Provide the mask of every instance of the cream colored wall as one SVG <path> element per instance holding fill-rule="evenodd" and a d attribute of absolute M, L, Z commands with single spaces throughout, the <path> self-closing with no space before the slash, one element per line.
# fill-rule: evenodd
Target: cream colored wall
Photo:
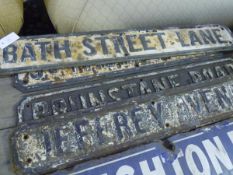
<path fill-rule="evenodd" d="M 233 0 L 45 0 L 49 15 L 58 31 L 61 33 L 67 33 L 81 31 L 101 30 L 112 29 L 119 29 L 139 27 L 152 26 L 160 27 L 163 26 L 174 26 L 188 24 L 186 25 L 195 24 L 216 23 L 228 25 L 233 25 Z"/>
<path fill-rule="evenodd" d="M 11 32 L 14 32 L 18 33 L 22 25 L 23 21 L 23 0 L 0 0 L 0 37 L 5 35 Z"/>

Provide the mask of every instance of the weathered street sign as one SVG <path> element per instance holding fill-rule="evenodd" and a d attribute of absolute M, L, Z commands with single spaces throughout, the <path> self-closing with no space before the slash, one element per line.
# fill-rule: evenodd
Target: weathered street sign
<path fill-rule="evenodd" d="M 23 122 L 35 119 L 45 118 L 52 116 L 76 111 L 89 112 L 97 109 L 95 108 L 103 107 L 107 104 L 112 104 L 116 102 L 147 94 L 160 93 L 167 90 L 176 88 L 187 87 L 193 84 L 203 82 L 207 80 L 213 80 L 222 77 L 233 75 L 233 60 L 230 58 L 215 58 L 217 57 L 209 58 L 201 57 L 200 60 L 194 60 L 191 62 L 179 66 L 163 67 L 165 66 L 157 67 L 147 67 L 145 71 L 140 70 L 136 73 L 131 75 L 125 75 L 114 79 L 110 78 L 99 81 L 86 83 L 83 85 L 71 86 L 70 88 L 44 93 L 39 93 L 35 95 L 25 97 L 18 106 L 18 112 L 19 122 Z"/>
<path fill-rule="evenodd" d="M 134 73 L 138 71 L 137 69 L 142 69 L 143 66 L 145 70 L 148 69 L 148 65 L 167 64 L 171 62 L 177 63 L 180 61 L 184 62 L 188 61 L 192 62 L 192 59 L 198 58 L 204 55 L 198 54 L 193 55 L 185 56 L 180 56 L 164 58 L 153 59 L 143 60 L 135 60 L 123 62 L 103 64 L 104 65 L 91 65 L 81 66 L 70 68 L 57 69 L 53 70 L 42 71 L 32 72 L 17 74 L 14 77 L 14 87 L 23 92 L 32 92 L 37 90 L 50 89 L 57 87 L 59 87 L 86 82 L 103 78 L 108 77 L 112 77 L 112 78 L 126 74 Z"/>
<path fill-rule="evenodd" d="M 63 35 L 52 35 L 33 37 L 26 37 L 19 40 L 13 44 L 0 51 L 0 74 L 6 74 L 49 69 L 65 67 L 72 67 L 80 65 L 95 64 L 100 64 L 121 61 L 126 61 L 138 59 L 144 59 L 164 57 L 177 55 L 209 52 L 214 52 L 228 50 L 232 50 L 233 46 L 233 40 L 231 32 L 228 28 L 218 25 L 206 25 L 204 26 L 197 26 L 193 28 L 172 28 L 161 30 L 154 29 L 150 30 L 141 30 L 106 32 L 99 32 L 79 34 Z"/>
<path fill-rule="evenodd" d="M 69 113 L 64 117 L 63 115 L 54 117 L 50 117 L 45 120 L 38 120 L 22 123 L 16 130 L 11 140 L 14 161 L 14 165 L 25 174 L 40 174 L 52 171 L 59 168 L 64 168 L 83 161 L 115 153 L 133 146 L 151 141 L 157 139 L 161 139 L 178 132 L 182 132 L 231 117 L 233 114 L 233 81 L 230 77 L 193 85 L 186 88 L 174 89 L 167 92 L 167 97 L 156 94 L 152 94 L 145 96 L 122 101 L 87 114 L 73 113 Z"/>
<path fill-rule="evenodd" d="M 137 147 L 119 154 L 81 164 L 71 170 L 63 171 L 58 171 L 52 175 L 153 175 L 195 175 L 199 174 L 208 175 L 229 174 L 233 174 L 233 154 L 232 150 L 233 146 L 233 120 L 226 120 L 226 121 L 191 132 L 182 134 L 178 134 L 164 141 L 157 142 Z"/>

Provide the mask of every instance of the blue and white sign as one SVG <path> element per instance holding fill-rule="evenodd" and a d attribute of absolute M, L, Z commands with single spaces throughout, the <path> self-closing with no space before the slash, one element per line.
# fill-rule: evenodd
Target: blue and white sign
<path fill-rule="evenodd" d="M 187 175 L 191 174 L 196 175 L 205 175 L 228 174 L 233 174 L 233 120 L 229 120 L 188 133 L 179 134 L 169 138 L 170 147 L 174 147 L 174 150 L 170 150 L 164 147 L 162 143 L 156 142 L 138 147 L 119 154 L 86 163 L 76 166 L 73 170 L 56 172 L 54 175 Z"/>

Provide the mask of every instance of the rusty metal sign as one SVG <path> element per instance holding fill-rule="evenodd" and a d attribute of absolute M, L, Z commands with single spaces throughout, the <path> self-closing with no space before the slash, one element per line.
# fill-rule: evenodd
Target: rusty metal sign
<path fill-rule="evenodd" d="M 233 146 L 233 119 L 230 120 L 226 120 L 222 122 L 186 133 L 178 134 L 162 141 L 158 141 L 133 148 L 123 152 L 100 159 L 91 161 L 78 165 L 71 169 L 56 172 L 52 175 L 135 175 L 147 175 L 151 174 L 156 175 L 193 175 L 202 174 L 206 175 L 233 174 L 233 154 L 232 150 Z"/>
<path fill-rule="evenodd" d="M 179 64 L 179 61 L 185 62 L 188 61 L 192 62 L 192 59 L 199 58 L 203 54 L 194 54 L 196 55 L 170 57 L 154 59 L 142 60 L 135 60 L 123 62 L 103 64 L 97 65 L 90 65 L 68 68 L 43 71 L 32 72 L 17 74 L 14 77 L 14 87 L 19 90 L 23 92 L 34 92 L 32 91 L 47 89 L 45 90 L 52 89 L 58 87 L 68 86 L 82 83 L 89 81 L 96 80 L 103 78 L 109 78 L 109 77 L 113 78 L 118 76 L 122 76 L 124 74 L 128 74 L 137 72 L 138 70 L 142 71 L 142 69 L 149 69 L 148 65 L 153 65 L 153 67 L 158 64 L 162 64 L 167 66 L 168 63 L 173 62 Z"/>
<path fill-rule="evenodd" d="M 83 85 L 72 86 L 69 88 L 54 91 L 46 93 L 39 93 L 35 95 L 25 97 L 18 106 L 18 112 L 19 122 L 22 122 L 39 119 L 75 111 L 82 111 L 83 113 L 92 111 L 107 104 L 112 104 L 121 101 L 148 94 L 158 93 L 172 89 L 190 86 L 192 84 L 203 82 L 207 80 L 214 80 L 218 78 L 233 75 L 233 62 L 231 58 L 215 58 L 217 57 L 210 58 L 200 57 L 200 59 L 193 60 L 193 61 L 179 66 L 157 67 L 147 67 L 145 71 L 140 70 L 136 73 L 131 75 L 125 75 L 114 79 L 110 78 L 99 81 L 86 83 Z"/>
<path fill-rule="evenodd" d="M 233 114 L 233 81 L 230 77 L 202 83 L 191 85 L 186 88 L 173 89 L 163 95 L 155 94 L 145 95 L 143 98 L 139 97 L 119 102 L 113 105 L 109 105 L 94 112 L 86 114 L 72 113 L 55 117 L 50 117 L 45 120 L 37 120 L 23 123 L 19 125 L 12 137 L 12 151 L 14 151 L 14 164 L 25 174 L 40 174 L 50 172 L 62 168 L 69 167 L 83 161 L 115 153 L 133 146 L 169 136 L 178 132 L 182 132 L 211 123 L 231 117 Z"/>
<path fill-rule="evenodd" d="M 214 52 L 228 50 L 232 50 L 233 42 L 232 33 L 228 28 L 218 25 L 206 25 L 204 26 L 197 26 L 193 28 L 171 28 L 159 30 L 158 29 L 144 30 L 117 31 L 85 33 L 66 35 L 52 35 L 32 37 L 27 37 L 20 39 L 13 44 L 0 51 L 0 74 L 6 74 L 32 71 L 67 67 L 71 67 L 83 65 L 102 64 L 107 63 L 133 60 L 138 59 L 144 59 L 155 58 L 186 54 L 209 52 Z"/>

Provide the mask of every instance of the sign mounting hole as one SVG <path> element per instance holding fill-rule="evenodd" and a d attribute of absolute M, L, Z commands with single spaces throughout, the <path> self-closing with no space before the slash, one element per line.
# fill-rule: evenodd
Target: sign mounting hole
<path fill-rule="evenodd" d="M 171 126 L 170 125 L 169 123 L 165 123 L 165 125 L 167 128 Z"/>
<path fill-rule="evenodd" d="M 32 163 L 32 159 L 30 158 L 28 158 L 27 161 L 28 164 Z"/>
<path fill-rule="evenodd" d="M 24 135 L 23 138 L 25 140 L 26 140 L 30 137 L 28 135 Z"/>

